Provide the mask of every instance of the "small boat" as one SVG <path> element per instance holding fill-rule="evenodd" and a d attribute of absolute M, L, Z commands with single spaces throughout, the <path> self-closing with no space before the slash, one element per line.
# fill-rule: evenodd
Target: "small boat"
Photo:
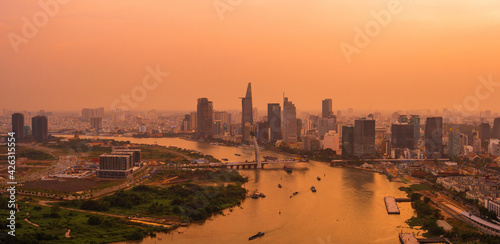
<path fill-rule="evenodd" d="M 317 177 L 317 180 L 320 181 L 322 179 L 319 177 Z"/>
<path fill-rule="evenodd" d="M 235 156 L 242 156 L 239 154 L 235 154 Z"/>
<path fill-rule="evenodd" d="M 252 195 L 252 199 L 258 199 L 260 196 L 261 195 L 257 192 Z"/>
<path fill-rule="evenodd" d="M 284 166 L 283 169 L 288 173 L 292 173 L 292 168 L 288 166 Z"/>
<path fill-rule="evenodd" d="M 226 158 L 222 158 L 222 161 L 228 161 L 228 159 Z"/>
<path fill-rule="evenodd" d="M 294 192 L 293 194 L 294 196 L 298 194 L 298 192 Z"/>
<path fill-rule="evenodd" d="M 311 190 L 312 192 L 316 192 L 316 188 L 313 186 L 312 185 Z"/>
<path fill-rule="evenodd" d="M 258 195 L 262 198 L 265 198 L 267 196 L 263 193 L 261 193 Z"/>
<path fill-rule="evenodd" d="M 282 185 L 280 184 L 277 185 L 279 186 L 277 187 L 282 188 Z"/>
<path fill-rule="evenodd" d="M 258 233 L 250 237 L 249 236 L 249 240 L 252 240 L 258 237 L 260 237 L 264 235 L 266 233 L 262 232 L 258 232 Z"/>

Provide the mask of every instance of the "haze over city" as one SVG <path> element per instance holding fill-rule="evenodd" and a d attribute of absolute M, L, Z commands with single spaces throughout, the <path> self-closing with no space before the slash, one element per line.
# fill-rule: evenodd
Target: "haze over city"
<path fill-rule="evenodd" d="M 492 75 L 494 81 L 499 80 L 498 65 L 500 54 L 498 47 L 500 15 L 500 3 L 496 1 L 397 1 L 399 13 L 391 15 L 387 26 L 380 26 L 380 34 L 370 38 L 369 44 L 350 56 L 349 63 L 340 47 L 342 42 L 353 46 L 357 28 L 364 31 L 367 24 L 377 20 L 372 13 L 387 10 L 388 1 L 318 1 L 314 2 L 290 1 L 243 1 L 219 15 L 212 1 L 187 2 L 183 1 L 68 1 L 42 26 L 37 28 L 36 36 L 14 46 L 10 38 L 0 38 L 0 75 L 3 93 L 0 99 L 1 107 L 16 110 L 78 110 L 82 107 L 104 107 L 108 109 L 113 101 L 140 84 L 147 73 L 145 67 L 158 65 L 170 75 L 138 105 L 137 109 L 192 110 L 198 97 L 209 97 L 218 109 L 237 109 L 245 84 L 252 81 L 254 92 L 254 106 L 262 110 L 268 102 L 282 101 L 283 92 L 297 104 L 299 110 L 318 110 L 317 104 L 325 97 L 334 98 L 334 109 L 389 110 L 434 109 L 450 108 L 473 94 L 480 82 L 477 78 Z M 22 36 L 25 16 L 32 24 L 34 14 L 41 10 L 38 1 L 4 1 L 0 10 L 0 36 L 8 37 L 10 32 Z M 500 103 L 500 96 L 494 95 L 480 103 L 478 109 L 496 110 L 494 105 Z"/>
<path fill-rule="evenodd" d="M 500 243 L 500 47 L 500 1 L 442 0 L 320 0 L 316 1 L 282 0 L 104 0 L 0 0 L 0 244 L 64 243 L 217 244 L 254 243 L 331 243 L 354 244 L 366 243 L 403 244 L 434 243 Z"/>

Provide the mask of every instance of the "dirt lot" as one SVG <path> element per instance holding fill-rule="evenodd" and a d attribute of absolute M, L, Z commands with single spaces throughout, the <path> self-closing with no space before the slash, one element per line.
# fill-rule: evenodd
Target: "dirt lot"
<path fill-rule="evenodd" d="M 113 181 L 101 180 L 96 180 L 74 179 L 58 179 L 56 180 L 44 180 L 27 182 L 20 188 L 25 190 L 29 189 L 38 190 L 36 189 L 45 190 L 49 190 L 64 192 L 74 192 L 87 190 Z"/>

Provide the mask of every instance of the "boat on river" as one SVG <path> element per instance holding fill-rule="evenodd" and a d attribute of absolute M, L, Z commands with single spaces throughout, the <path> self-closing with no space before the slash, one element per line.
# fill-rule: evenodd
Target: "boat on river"
<path fill-rule="evenodd" d="M 265 233 L 263 232 L 258 232 L 258 233 L 250 237 L 249 236 L 249 240 L 252 240 L 259 237 L 263 236 Z"/>
<path fill-rule="evenodd" d="M 313 186 L 312 185 L 311 190 L 312 192 L 316 192 L 316 188 Z"/>

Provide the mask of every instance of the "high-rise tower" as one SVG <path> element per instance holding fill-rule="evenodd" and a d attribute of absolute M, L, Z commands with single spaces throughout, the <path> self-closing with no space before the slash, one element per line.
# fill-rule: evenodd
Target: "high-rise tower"
<path fill-rule="evenodd" d="M 443 154 L 443 142 L 442 138 L 443 134 L 443 117 L 430 117 L 426 119 L 425 131 L 424 134 L 424 139 L 425 151 L 427 158 L 432 158 L 436 154 L 439 159 Z"/>
<path fill-rule="evenodd" d="M 202 137 L 211 136 L 213 132 L 213 103 L 206 98 L 200 98 L 198 99 L 197 110 L 197 114 L 196 118 L 197 122 L 197 127 L 196 129 L 198 136 Z"/>
<path fill-rule="evenodd" d="M 252 100 L 251 83 L 249 82 L 247 87 L 246 96 L 242 98 L 242 122 L 241 120 L 242 128 L 242 135 L 244 136 L 243 140 L 247 140 L 250 138 L 245 138 L 245 135 L 249 135 L 249 132 L 245 133 L 246 128 L 247 129 L 252 127 L 250 126 L 244 126 L 248 123 L 253 126 L 253 111 Z"/>
<path fill-rule="evenodd" d="M 43 142 L 47 140 L 48 138 L 48 121 L 46 116 L 36 116 L 32 118 L 32 132 L 34 139 L 38 142 Z"/>
<path fill-rule="evenodd" d="M 15 141 L 16 143 L 21 142 L 24 138 L 24 115 L 20 113 L 16 113 L 12 114 L 12 132 L 16 133 L 14 135 Z"/>
<path fill-rule="evenodd" d="M 326 99 L 322 101 L 322 118 L 332 118 L 333 116 L 333 108 L 332 99 Z"/>

